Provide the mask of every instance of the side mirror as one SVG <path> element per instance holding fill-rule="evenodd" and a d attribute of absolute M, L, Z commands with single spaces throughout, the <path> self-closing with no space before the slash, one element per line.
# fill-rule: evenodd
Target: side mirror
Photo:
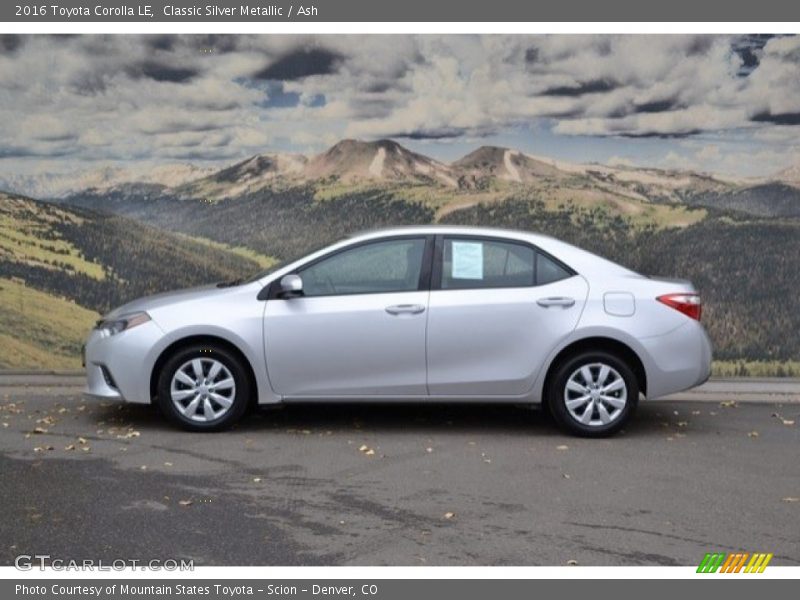
<path fill-rule="evenodd" d="M 280 296 L 284 298 L 290 298 L 304 295 L 303 294 L 303 282 L 301 277 L 296 274 L 289 274 L 280 279 Z"/>

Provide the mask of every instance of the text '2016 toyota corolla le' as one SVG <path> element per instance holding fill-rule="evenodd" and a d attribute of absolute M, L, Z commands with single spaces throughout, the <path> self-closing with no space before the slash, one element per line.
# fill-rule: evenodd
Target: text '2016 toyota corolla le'
<path fill-rule="evenodd" d="M 263 404 L 322 401 L 441 401 L 545 404 L 561 427 L 579 435 L 600 436 L 617 432 L 631 417 L 641 396 L 654 398 L 700 385 L 710 374 L 711 346 L 700 321 L 701 303 L 690 282 L 646 277 L 569 244 L 542 235 L 484 228 L 414 227 L 373 232 L 355 236 L 246 281 L 169 293 L 134 301 L 111 312 L 92 330 L 85 348 L 88 395 L 137 403 L 156 402 L 172 422 L 191 430 L 217 430 L 233 424 L 254 401 Z"/>

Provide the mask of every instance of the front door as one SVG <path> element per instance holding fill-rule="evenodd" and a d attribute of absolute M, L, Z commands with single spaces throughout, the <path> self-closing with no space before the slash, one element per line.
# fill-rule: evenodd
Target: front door
<path fill-rule="evenodd" d="M 289 298 L 270 298 L 265 309 L 264 331 L 267 368 L 271 384 L 275 392 L 286 397 L 389 396 L 426 395 L 425 335 L 429 294 L 429 268 L 422 268 L 426 260 L 430 261 L 433 239 L 427 236 L 404 236 L 361 243 L 335 252 L 297 270 L 303 282 L 303 296 Z"/>

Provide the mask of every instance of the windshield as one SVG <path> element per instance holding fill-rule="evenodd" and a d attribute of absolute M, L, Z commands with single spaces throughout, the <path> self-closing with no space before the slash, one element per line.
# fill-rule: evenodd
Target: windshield
<path fill-rule="evenodd" d="M 305 249 L 300 252 L 296 252 L 291 257 L 280 260 L 266 269 L 261 271 L 250 277 L 243 280 L 239 283 L 253 283 L 267 276 L 304 257 L 321 250 L 331 244 L 331 242 L 327 242 L 316 246 L 311 249 Z"/>

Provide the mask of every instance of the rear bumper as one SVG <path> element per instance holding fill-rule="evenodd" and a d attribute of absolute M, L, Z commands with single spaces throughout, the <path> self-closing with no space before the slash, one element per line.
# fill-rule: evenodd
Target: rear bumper
<path fill-rule="evenodd" d="M 687 319 L 687 322 L 669 333 L 662 335 L 639 339 L 647 357 L 645 366 L 647 378 L 647 397 L 651 399 L 686 390 L 702 384 L 710 377 L 712 361 L 712 347 L 706 331 L 699 322 Z"/>

